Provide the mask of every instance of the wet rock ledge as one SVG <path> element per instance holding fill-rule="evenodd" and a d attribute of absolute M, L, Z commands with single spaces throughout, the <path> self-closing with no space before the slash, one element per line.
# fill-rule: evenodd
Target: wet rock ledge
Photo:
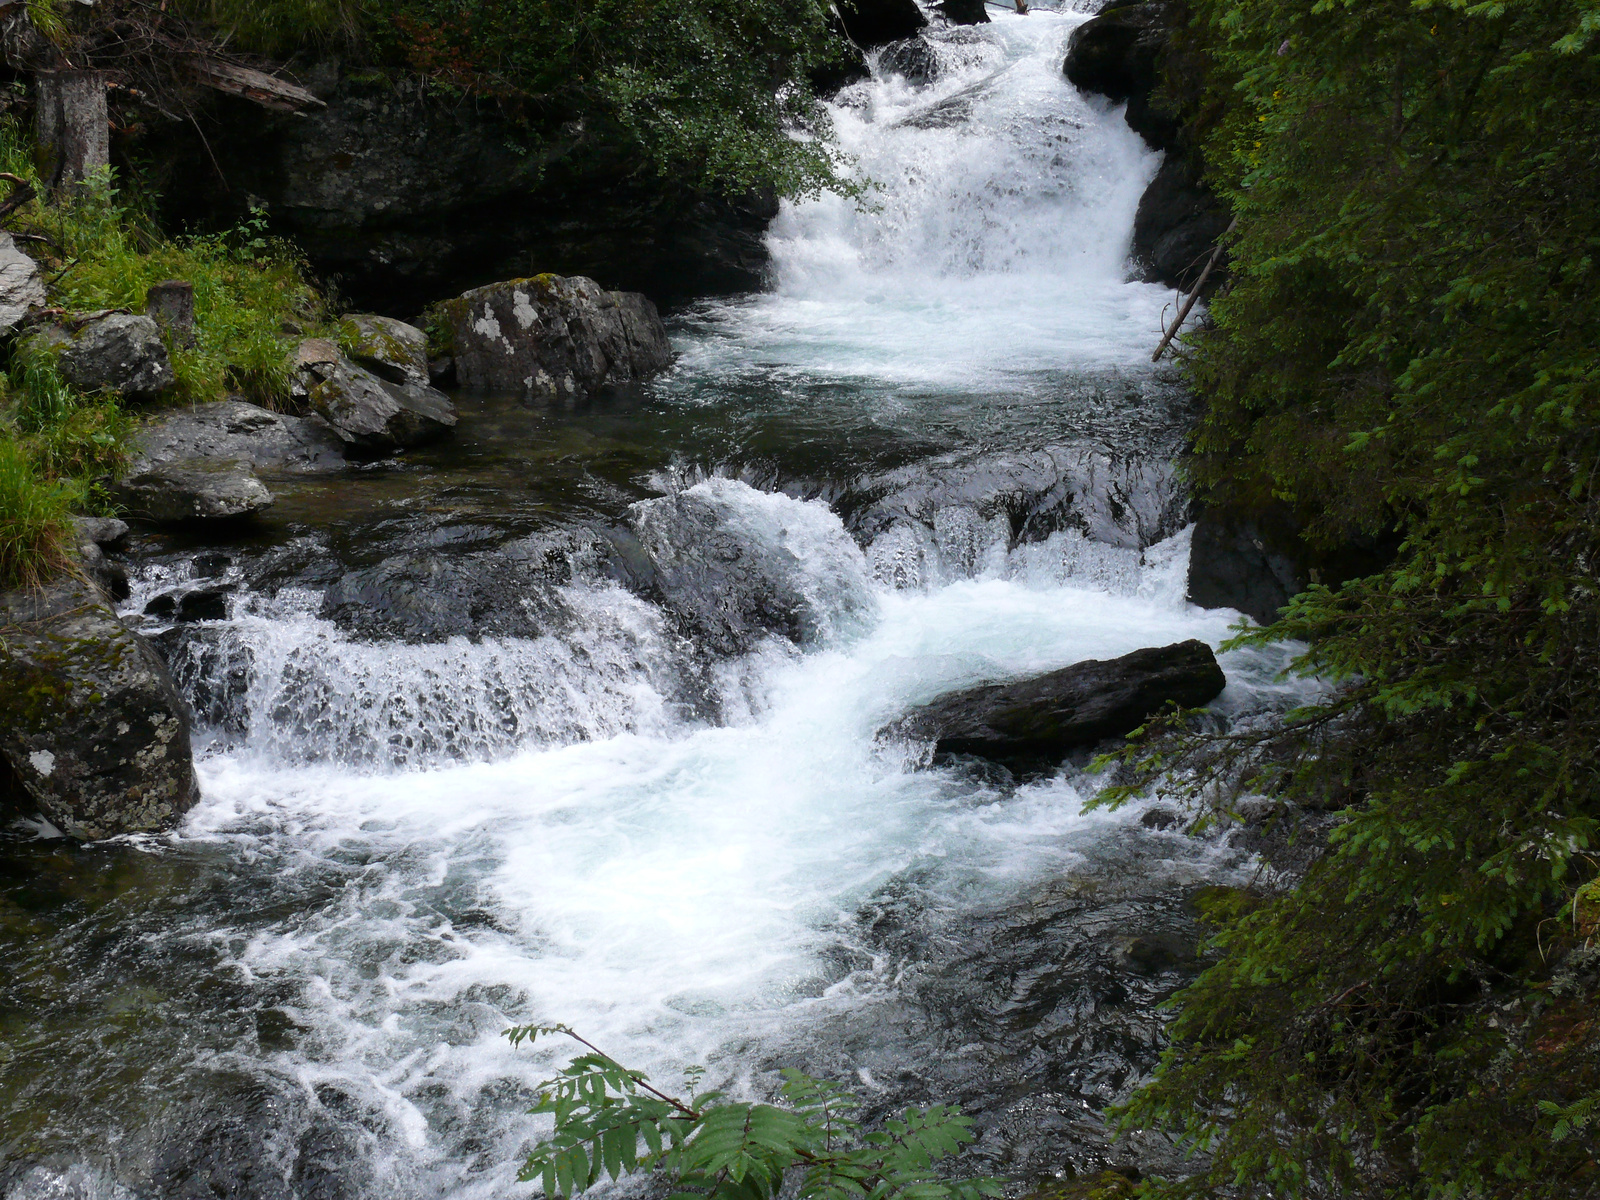
<path fill-rule="evenodd" d="M 945 695 L 906 714 L 884 731 L 893 736 L 933 743 L 938 753 L 967 754 L 998 760 L 1059 757 L 1073 749 L 1132 732 L 1171 701 L 1188 708 L 1206 704 L 1222 691 L 1227 681 L 1210 647 L 1196 639 L 1164 647 L 1143 649 L 1113 660 L 1089 660 L 1022 682 L 989 685 Z"/>

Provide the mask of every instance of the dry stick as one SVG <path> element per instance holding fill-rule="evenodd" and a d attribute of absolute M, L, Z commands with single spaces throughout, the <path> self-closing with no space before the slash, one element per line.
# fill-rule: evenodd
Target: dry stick
<path fill-rule="evenodd" d="M 1152 362 L 1159 361 L 1166 349 L 1178 332 L 1199 296 L 1202 288 L 1213 269 L 1222 251 L 1222 245 L 1219 238 L 1201 275 L 1176 317 L 1172 326 L 1165 333 L 1160 343 L 1152 356 Z M 1236 216 L 1221 236 L 1233 232 L 1237 224 Z"/>

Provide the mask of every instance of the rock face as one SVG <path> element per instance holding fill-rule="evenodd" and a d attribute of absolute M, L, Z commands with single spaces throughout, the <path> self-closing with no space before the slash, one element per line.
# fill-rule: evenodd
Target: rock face
<path fill-rule="evenodd" d="M 340 275 L 342 290 L 361 305 L 396 314 L 414 313 L 435 300 L 498 278 L 544 270 L 589 276 L 667 299 L 759 289 L 768 260 L 763 234 L 779 205 L 768 190 L 724 198 L 640 172 L 624 138 L 591 119 L 571 123 L 557 144 L 535 153 L 518 149 L 525 136 L 492 105 L 443 101 L 425 80 L 351 78 L 330 61 L 304 69 L 299 81 L 328 103 L 326 108 L 301 115 L 273 114 L 243 100 L 217 97 L 203 121 L 215 122 L 205 141 L 183 123 L 152 130 L 146 146 L 169 185 L 157 188 L 173 223 L 223 227 L 241 218 L 247 195 L 265 199 L 277 230 L 293 236 L 321 272 Z"/>
<path fill-rule="evenodd" d="M 1227 681 L 1208 645 L 1192 640 L 1161 648 L 1144 649 L 1111 661 L 1090 660 L 1023 682 L 990 685 L 948 695 L 912 711 L 888 728 L 895 735 L 936 742 L 937 751 L 1000 758 L 1058 756 L 1076 747 L 1129 733 L 1172 700 L 1187 708 L 1205 704 L 1221 692 Z"/>
<path fill-rule="evenodd" d="M 64 833 L 85 840 L 172 827 L 199 798 L 191 757 L 189 715 L 155 649 L 119 621 L 100 592 L 91 585 L 70 578 L 38 591 L 0 594 L 0 749 L 25 797 Z"/>
<path fill-rule="evenodd" d="M 346 447 L 369 454 L 384 454 L 438 440 L 457 424 L 457 413 L 448 398 L 425 382 L 415 382 L 405 375 L 405 367 L 390 364 L 386 369 L 403 377 L 398 383 L 382 377 L 346 358 L 333 343 L 320 339 L 303 341 L 296 356 L 297 392 Z"/>
<path fill-rule="evenodd" d="M 171 363 L 156 322 L 151 317 L 120 312 L 104 311 L 74 315 L 27 338 L 31 347 L 54 350 L 61 375 L 71 386 L 86 392 L 112 388 L 133 399 L 149 398 L 171 386 L 174 381 Z"/>
<path fill-rule="evenodd" d="M 1205 608 L 1234 608 L 1261 624 L 1270 624 L 1290 598 L 1303 590 L 1307 581 L 1299 563 L 1281 547 L 1285 539 L 1283 530 L 1270 530 L 1256 520 L 1206 512 L 1196 524 L 1191 547 L 1188 581 L 1188 600 Z"/>
<path fill-rule="evenodd" d="M 73 530 L 76 553 L 80 565 L 86 574 L 111 597 L 118 600 L 126 598 L 129 593 L 129 581 L 125 569 L 119 564 L 107 559 L 103 547 L 112 546 L 128 533 L 130 527 L 120 519 L 99 517 L 78 517 L 73 519 Z"/>
<path fill-rule="evenodd" d="M 469 292 L 441 307 L 453 333 L 455 367 L 460 385 L 467 389 L 523 393 L 539 399 L 558 400 L 588 397 L 608 386 L 640 381 L 665 368 L 673 359 L 666 332 L 652 302 L 638 293 L 608 292 L 590 279 L 544 275 L 489 285 Z"/>
<path fill-rule="evenodd" d="M 1231 215 L 1200 179 L 1199 166 L 1194 157 L 1171 151 L 1141 197 L 1136 214 L 1131 252 L 1144 280 L 1188 287 L 1197 279 L 1213 246 L 1229 225 Z"/>
<path fill-rule="evenodd" d="M 422 330 L 396 319 L 374 314 L 350 314 L 340 319 L 339 331 L 349 351 L 350 358 L 358 365 L 392 383 L 431 386 L 427 334 Z"/>
<path fill-rule="evenodd" d="M 246 461 L 255 468 L 297 473 L 318 473 L 342 469 L 345 464 L 342 444 L 321 418 L 301 418 L 275 413 L 245 401 L 231 400 L 172 412 L 145 423 L 133 440 L 135 455 L 132 473 L 139 473 L 161 463 L 183 459 L 214 458 Z"/>
<path fill-rule="evenodd" d="M 1230 223 L 1229 211 L 1204 184 L 1201 159 L 1197 149 L 1188 142 L 1179 119 L 1153 98 L 1162 80 L 1162 65 L 1171 30 L 1183 17 L 1181 6 L 1169 0 L 1115 0 L 1073 32 L 1063 69 L 1073 85 L 1126 105 L 1126 121 L 1154 148 L 1167 152 L 1163 166 L 1144 194 L 1136 215 L 1132 252 L 1141 280 L 1186 288 L 1195 283 L 1216 240 Z M 1225 280 L 1225 259 L 1207 282 L 1208 295 Z"/>
<path fill-rule="evenodd" d="M 0 231 L 0 332 L 11 329 L 34 307 L 43 307 L 46 302 L 46 293 L 34 259 L 19 249 L 10 233 Z"/>
<path fill-rule="evenodd" d="M 249 516 L 270 506 L 275 498 L 253 473 L 248 462 L 240 459 L 186 458 L 157 463 L 124 478 L 112 490 L 130 516 L 161 523 L 231 520 Z"/>

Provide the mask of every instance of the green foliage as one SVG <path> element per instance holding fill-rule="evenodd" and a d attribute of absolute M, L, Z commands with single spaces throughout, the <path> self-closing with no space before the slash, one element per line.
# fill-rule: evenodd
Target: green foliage
<path fill-rule="evenodd" d="M 828 143 L 825 117 L 812 95 L 806 75 L 845 49 L 827 28 L 829 5 L 821 0 L 489 0 L 372 0 L 184 0 L 182 12 L 226 29 L 246 47 L 280 55 L 332 38 L 351 44 L 370 65 L 419 73 L 442 91 L 491 100 L 521 120 L 532 156 L 542 159 L 597 145 L 637 156 L 639 164 L 676 183 L 734 192 L 768 186 L 790 196 L 855 189 L 838 176 L 839 159 Z M 818 136 L 793 138 L 797 126 Z"/>
<path fill-rule="evenodd" d="M 790 1180 L 803 1200 L 974 1200 L 1001 1195 L 997 1180 L 944 1180 L 933 1166 L 972 1140 L 971 1123 L 954 1105 L 909 1110 L 868 1133 L 852 1117 L 857 1102 L 841 1087 L 786 1069 L 780 1104 L 734 1101 L 715 1091 L 694 1093 L 700 1074 L 692 1071 L 685 1083 L 692 1097 L 684 1101 L 653 1088 L 644 1074 L 624 1067 L 563 1026 L 523 1026 L 507 1031 L 513 1046 L 553 1032 L 569 1035 L 589 1049 L 540 1087 L 540 1098 L 530 1112 L 554 1116 L 554 1134 L 532 1151 L 518 1178 L 540 1183 L 549 1200 L 574 1196 L 602 1181 L 642 1172 L 661 1172 L 671 1187 L 671 1200 L 773 1200 Z"/>
<path fill-rule="evenodd" d="M 1340 822 L 1302 881 L 1222 918 L 1218 962 L 1181 995 L 1161 1075 L 1123 1110 L 1127 1121 L 1170 1128 L 1212 1157 L 1192 1180 L 1150 1186 L 1156 1195 L 1559 1198 L 1600 1194 L 1600 1171 L 1586 1127 L 1600 1092 L 1600 964 L 1580 927 L 1580 890 L 1595 878 L 1600 816 L 1600 517 L 1595 488 L 1600 456 L 1600 208 L 1600 73 L 1592 6 L 1554 0 L 1480 4 L 1456 0 L 1191 0 L 1191 37 L 1212 65 L 1204 112 L 1211 178 L 1239 216 L 1231 288 L 1212 306 L 1213 325 L 1186 339 L 1186 370 L 1206 404 L 1191 469 L 1214 504 L 1291 506 L 1322 551 L 1392 530 L 1404 543 L 1391 567 L 1369 578 L 1309 589 L 1273 627 L 1240 641 L 1303 640 L 1297 669 L 1339 682 L 1336 694 L 1267 728 L 1217 735 L 1168 725 L 1130 753 L 1132 787 L 1155 779 L 1204 808 L 1225 808 L 1238 789 L 1281 798 L 1286 810 L 1338 811 Z"/>
<path fill-rule="evenodd" d="M 15 442 L 0 437 L 0 589 L 37 586 L 65 563 L 66 517 L 72 498 L 70 486 L 39 475 L 26 451 Z"/>

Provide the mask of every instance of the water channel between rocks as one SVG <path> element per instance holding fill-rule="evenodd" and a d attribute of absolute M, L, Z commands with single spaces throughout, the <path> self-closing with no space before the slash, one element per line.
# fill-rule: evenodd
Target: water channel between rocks
<path fill-rule="evenodd" d="M 1087 814 L 1086 755 L 1048 776 L 1020 780 L 979 763 L 923 763 L 916 749 L 875 738 L 884 722 L 945 690 L 1196 637 L 1220 645 L 1235 614 L 1186 606 L 1187 502 L 1172 465 L 1191 414 L 1180 388 L 1147 363 L 1166 293 L 1123 280 L 1134 207 L 1157 162 L 1114 112 L 1073 92 L 1059 72 L 1065 38 L 1083 15 L 1039 10 L 981 27 L 932 30 L 935 78 L 915 84 L 887 72 L 845 90 L 833 108 L 841 142 L 882 186 L 869 213 L 837 199 L 786 207 L 770 234 L 776 276 L 768 293 L 701 305 L 673 318 L 679 365 L 653 386 L 564 411 L 466 395 L 453 441 L 338 477 L 269 479 L 280 500 L 250 537 L 213 546 L 139 532 L 129 612 L 161 645 L 198 715 L 204 800 L 176 835 L 83 847 L 22 835 L 0 845 L 0 1119 L 5 1197 L 500 1197 L 527 1193 L 513 1174 L 541 1127 L 523 1111 L 561 1048 L 511 1050 L 500 1034 L 513 1021 L 562 1021 L 666 1081 L 694 1062 L 733 1088 L 762 1093 L 789 1064 L 852 1084 L 877 1114 L 894 1104 L 961 1101 L 983 1130 L 968 1165 L 1026 1182 L 1112 1162 L 1171 1163 L 1151 1142 L 1109 1147 L 1097 1114 L 1155 1062 L 1158 1003 L 1193 972 L 1194 890 L 1251 869 L 1243 852 L 1168 829 L 1150 805 Z M 1287 703 L 1277 658 L 1228 653 L 1224 718 Z M 157 598 L 212 590 L 213 616 L 176 625 L 143 611 Z"/>

